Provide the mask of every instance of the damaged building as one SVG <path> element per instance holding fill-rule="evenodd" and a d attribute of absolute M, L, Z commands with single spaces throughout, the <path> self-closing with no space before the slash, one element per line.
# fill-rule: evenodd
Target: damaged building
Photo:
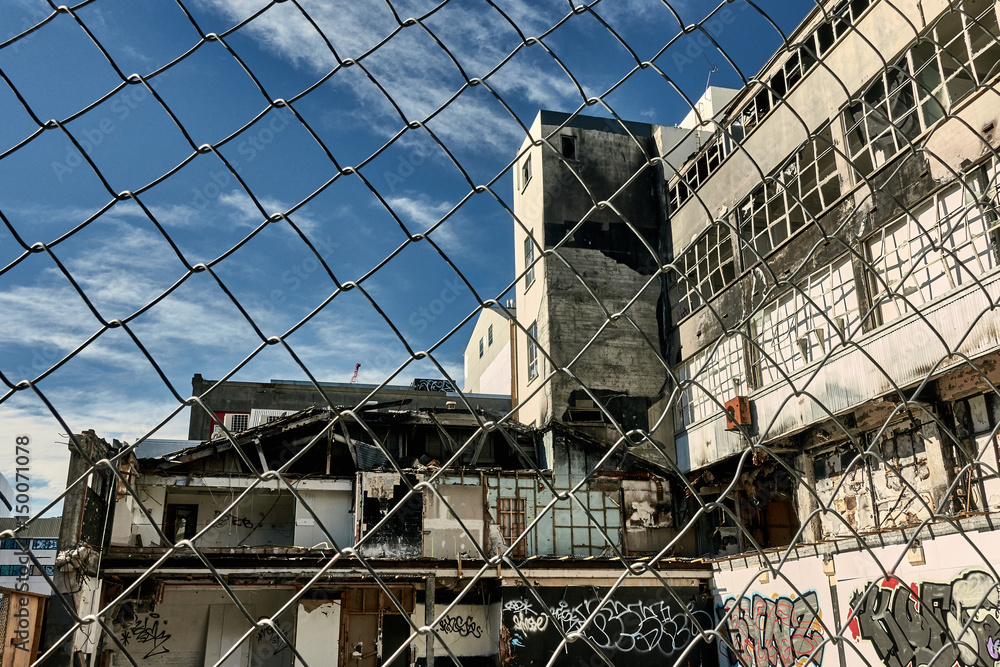
<path fill-rule="evenodd" d="M 973 624 L 967 647 L 954 647 L 959 664 L 996 661 L 997 604 L 989 602 L 973 623 L 952 596 L 968 590 L 994 601 L 1000 590 L 990 559 L 1000 541 L 994 529 L 1000 519 L 1000 392 L 1000 352 L 997 134 L 1000 27 L 995 1 L 830 0 L 817 5 L 748 86 L 738 91 L 710 88 L 681 125 L 666 127 L 542 111 L 516 157 L 515 186 L 519 413 L 526 422 L 570 424 L 667 471 L 674 501 L 713 509 L 697 517 L 674 506 L 675 546 L 712 561 L 718 612 L 731 640 L 719 656 L 731 664 L 922 664 L 957 640 L 955 634 L 917 640 L 905 628 Z M 791 654 L 774 653 L 774 638 L 758 632 L 774 605 L 802 612 L 790 626 Z M 891 592 L 900 582 L 913 591 L 941 591 L 943 603 L 893 601 Z M 849 637 L 848 648 L 825 645 L 835 635 Z M 781 574 L 770 569 L 785 557 Z"/>
<path fill-rule="evenodd" d="M 196 376 L 189 442 L 145 442 L 115 459 L 120 480 L 107 506 L 92 506 L 111 518 L 104 536 L 60 540 L 60 557 L 88 594 L 74 601 L 81 616 L 107 607 L 102 629 L 76 635 L 73 648 L 94 664 L 210 664 L 475 665 L 542 665 L 568 634 L 581 630 L 586 640 L 566 644 L 562 664 L 590 663 L 595 646 L 616 666 L 649 662 L 767 666 L 992 664 L 1000 658 L 1000 582 L 990 558 L 1000 549 L 1000 391 L 1000 293 L 996 130 L 1000 13 L 988 0 L 821 0 L 745 89 L 710 88 L 679 126 L 663 126 L 541 111 L 514 161 L 516 307 L 493 305 L 476 326 L 467 350 L 466 387 L 503 387 L 508 359 L 511 397 L 459 393 L 442 380 L 395 387 L 300 383 L 215 383 Z M 432 642 L 419 630 L 437 620 Z"/>
<path fill-rule="evenodd" d="M 123 484 L 115 498 L 106 546 L 100 550 L 99 571 L 84 573 L 99 596 L 80 602 L 80 615 L 106 608 L 104 631 L 91 632 L 73 648 L 95 664 L 147 664 L 290 665 L 294 664 L 387 665 L 436 664 L 527 665 L 549 654 L 552 644 L 578 628 L 620 576 L 622 558 L 645 560 L 673 537 L 671 489 L 662 474 L 629 455 L 608 457 L 602 443 L 561 423 L 537 430 L 513 422 L 486 427 L 491 411 L 377 404 L 360 409 L 309 408 L 174 450 L 164 441 L 146 441 L 116 457 Z M 602 609 L 601 626 L 585 633 L 620 664 L 636 664 L 651 651 L 663 656 L 680 655 L 687 647 L 672 631 L 646 632 L 650 623 L 678 628 L 692 638 L 713 613 L 707 566 L 685 559 L 664 559 L 629 581 L 615 595 L 620 604 Z M 445 612 L 430 643 L 416 631 Z M 566 648 L 570 657 L 588 658 L 591 650 L 581 641 Z M 706 643 L 691 664 L 717 664 Z M 664 599 L 659 581 L 671 581 L 673 596 Z M 559 622 L 548 621 L 552 610 L 560 610 Z"/>

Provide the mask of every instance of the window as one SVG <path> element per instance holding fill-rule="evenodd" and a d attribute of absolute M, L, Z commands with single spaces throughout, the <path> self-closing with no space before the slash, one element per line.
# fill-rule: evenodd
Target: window
<path fill-rule="evenodd" d="M 484 355 L 484 339 L 480 337 L 479 342 L 479 356 L 481 359 Z"/>
<path fill-rule="evenodd" d="M 32 542 L 32 550 L 54 550 L 58 548 L 58 539 L 34 539 Z"/>
<path fill-rule="evenodd" d="M 993 210 L 995 192 L 989 193 L 989 203 L 985 212 L 980 208 L 977 193 L 970 188 L 956 183 L 935 195 L 923 205 L 915 208 L 912 214 L 882 228 L 864 243 L 871 268 L 868 277 L 869 292 L 880 323 L 886 323 L 910 312 L 912 308 L 925 304 L 997 267 L 997 220 Z M 986 172 L 981 169 L 974 180 L 980 184 L 975 188 L 982 193 Z"/>
<path fill-rule="evenodd" d="M 521 168 L 521 188 L 522 192 L 530 180 L 532 175 L 531 156 L 528 154 Z"/>
<path fill-rule="evenodd" d="M 959 11 L 946 12 L 895 65 L 878 75 L 844 112 L 843 117 L 848 144 L 848 154 L 858 173 L 865 177 L 907 145 L 906 139 L 912 140 L 945 116 L 957 102 L 991 78 L 1000 59 L 1000 46 L 995 35 L 1000 35 L 996 10 L 993 4 L 978 0 L 966 0 Z"/>
<path fill-rule="evenodd" d="M 679 257 L 674 262 L 680 274 L 675 276 L 670 295 L 673 321 L 675 324 L 698 309 L 709 299 L 720 292 L 735 279 L 737 271 L 730 230 L 725 224 L 713 227 Z"/>
<path fill-rule="evenodd" d="M 500 529 L 504 542 L 508 546 L 520 537 L 523 533 L 527 523 L 526 516 L 526 500 L 522 498 L 498 498 L 498 516 Z M 511 553 L 512 558 L 526 558 L 526 540 L 520 540 Z"/>
<path fill-rule="evenodd" d="M 20 549 L 20 547 L 15 539 L 5 539 L 0 542 L 0 549 L 8 550 L 9 549 Z"/>
<path fill-rule="evenodd" d="M 537 337 L 538 333 L 537 323 L 533 323 L 528 330 L 528 339 L 527 348 L 528 356 L 527 360 L 528 368 L 528 378 L 529 382 L 539 376 L 538 351 Z"/>
<path fill-rule="evenodd" d="M 44 565 L 40 568 L 50 577 L 54 576 L 54 565 Z M 43 576 L 41 571 L 40 573 L 38 566 L 31 566 L 31 576 Z"/>
<path fill-rule="evenodd" d="M 778 106 L 782 97 L 797 84 L 816 63 L 816 58 L 826 53 L 840 36 L 859 20 L 870 4 L 870 0 L 845 0 L 829 11 L 829 18 L 808 35 L 798 49 L 790 52 L 780 68 L 742 108 L 731 117 L 728 131 L 718 133 L 709 143 L 703 155 L 696 164 L 691 166 L 669 189 L 669 198 L 672 210 L 676 210 L 688 200 L 692 194 L 718 167 L 743 139 L 748 131 L 760 123 L 770 110 Z M 989 62 L 989 56 L 994 64 L 1000 58 L 1000 54 L 991 54 L 982 58 L 983 63 Z M 985 45 L 990 40 L 982 40 Z"/>
<path fill-rule="evenodd" d="M 28 572 L 28 565 L 0 565 L 0 576 L 8 576 L 19 577 Z"/>
<path fill-rule="evenodd" d="M 493 326 L 492 324 L 488 326 L 488 346 L 492 346 L 493 342 Z"/>
<path fill-rule="evenodd" d="M 564 158 L 568 160 L 576 160 L 576 138 L 569 136 L 561 136 L 561 151 Z"/>
<path fill-rule="evenodd" d="M 679 431 L 706 418 L 723 414 L 722 405 L 737 393 L 737 384 L 743 368 L 743 337 L 738 336 L 729 336 L 697 353 L 676 369 L 678 380 L 682 386 L 678 405 L 679 417 L 675 423 L 675 429 Z"/>
<path fill-rule="evenodd" d="M 533 235 L 529 234 L 524 241 L 524 263 L 526 271 L 525 276 L 525 290 L 535 281 L 534 260 L 534 242 Z"/>
<path fill-rule="evenodd" d="M 191 539 L 197 532 L 197 522 L 198 506 L 193 504 L 168 504 L 166 508 L 164 528 L 164 535 L 173 542 L 183 539 Z"/>
<path fill-rule="evenodd" d="M 760 388 L 785 379 L 785 374 L 790 374 L 822 358 L 859 327 L 860 319 L 856 289 L 850 255 L 846 255 L 811 275 L 802 287 L 787 290 L 761 309 L 750 321 L 750 335 L 754 343 L 750 349 L 750 364 L 755 387 Z"/>
<path fill-rule="evenodd" d="M 743 246 L 743 265 L 748 268 L 806 225 L 807 221 L 818 216 L 840 197 L 841 192 L 830 128 L 826 127 L 815 139 L 808 142 L 783 165 L 773 172 L 770 179 L 761 184 L 737 206 L 737 217 L 741 238 L 746 242 Z"/>

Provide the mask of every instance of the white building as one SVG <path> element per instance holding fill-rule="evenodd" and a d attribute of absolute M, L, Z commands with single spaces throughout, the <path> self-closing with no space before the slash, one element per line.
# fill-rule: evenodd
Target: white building
<path fill-rule="evenodd" d="M 516 312 L 511 301 L 506 309 L 495 307 L 484 309 L 478 317 L 464 354 L 464 376 L 463 393 L 470 394 L 510 395 L 512 388 L 512 367 L 515 351 L 511 344 L 512 333 L 515 328 L 511 318 Z"/>

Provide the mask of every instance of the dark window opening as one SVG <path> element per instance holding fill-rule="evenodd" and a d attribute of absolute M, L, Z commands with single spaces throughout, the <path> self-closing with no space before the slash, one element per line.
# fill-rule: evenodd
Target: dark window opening
<path fill-rule="evenodd" d="M 197 522 L 198 506 L 193 504 L 167 504 L 163 534 L 173 542 L 182 539 L 191 539 L 197 532 Z"/>
<path fill-rule="evenodd" d="M 576 160 L 576 142 L 574 137 L 568 136 L 561 136 L 561 145 L 562 155 L 565 159 L 572 160 Z"/>

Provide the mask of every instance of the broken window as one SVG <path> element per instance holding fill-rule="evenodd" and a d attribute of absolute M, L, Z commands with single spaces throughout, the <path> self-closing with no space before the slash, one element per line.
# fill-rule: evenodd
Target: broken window
<path fill-rule="evenodd" d="M 864 243 L 870 267 L 868 274 L 868 289 L 880 323 L 887 323 L 961 286 L 970 284 L 978 277 L 997 267 L 997 226 L 991 200 L 984 212 L 980 205 L 986 193 L 981 184 L 995 180 L 996 168 L 990 165 L 977 176 L 968 178 L 968 184 L 954 184 L 937 193 L 911 213 L 879 230 Z"/>
<path fill-rule="evenodd" d="M 880 73 L 842 114 L 847 140 L 847 152 L 861 180 L 905 147 L 914 139 L 948 114 L 956 103 L 993 75 L 1000 53 L 998 18 L 994 4 L 978 0 L 968 0 L 960 4 L 960 11 L 947 12 L 891 67 Z"/>
<path fill-rule="evenodd" d="M 534 379 L 539 375 L 538 353 L 538 347 L 537 338 L 538 332 L 537 323 L 532 323 L 528 330 L 528 338 L 527 347 L 528 357 L 527 361 L 528 367 L 528 378 L 529 382 Z"/>
<path fill-rule="evenodd" d="M 856 288 L 850 254 L 844 256 L 808 277 L 804 285 L 787 290 L 757 312 L 750 322 L 752 376 L 756 389 L 784 380 L 785 376 L 825 357 L 830 351 L 843 344 L 860 325 L 860 319 Z"/>
<path fill-rule="evenodd" d="M 746 268 L 763 258 L 839 199 L 841 191 L 830 127 L 826 127 L 813 139 L 805 143 L 801 149 L 774 172 L 737 206 L 736 214 L 743 246 L 743 263 Z"/>
<path fill-rule="evenodd" d="M 729 227 L 719 224 L 709 229 L 704 235 L 675 260 L 675 265 L 679 274 L 674 274 L 670 292 L 670 299 L 673 322 L 677 323 L 692 313 L 734 281 L 737 274 L 735 256 Z"/>
<path fill-rule="evenodd" d="M 682 385 L 677 407 L 679 415 L 675 423 L 675 430 L 681 431 L 693 424 L 707 418 L 721 416 L 725 412 L 720 404 L 737 394 L 743 367 L 743 353 L 742 336 L 727 336 L 720 339 L 717 345 L 712 345 L 693 356 L 675 369 L 678 379 Z"/>
<path fill-rule="evenodd" d="M 531 179 L 532 173 L 531 156 L 528 155 L 521 167 L 521 189 L 523 190 Z"/>
<path fill-rule="evenodd" d="M 561 136 L 561 151 L 564 158 L 568 160 L 576 160 L 576 139 L 571 136 Z"/>
<path fill-rule="evenodd" d="M 954 434 L 959 441 L 952 444 L 956 474 L 961 474 L 963 479 L 954 487 L 959 511 L 990 511 L 1000 507 L 1000 443 L 997 436 L 997 430 L 1000 423 L 1000 397 L 993 393 L 986 393 L 952 403 L 952 410 L 955 426 Z"/>
<path fill-rule="evenodd" d="M 855 24 L 870 5 L 870 0 L 854 0 L 840 3 L 829 12 L 829 18 L 806 37 L 796 51 L 791 51 L 777 72 L 768 80 L 768 84 L 732 116 L 727 132 L 720 132 L 706 145 L 707 169 L 699 170 L 696 165 L 677 178 L 669 187 L 669 197 L 672 212 L 680 208 L 720 165 L 743 139 L 749 130 L 758 125 L 779 102 L 815 65 L 818 57 L 826 53 L 834 44 L 835 40 L 848 30 L 848 26 Z M 977 34 L 980 55 L 977 61 L 985 71 L 1000 59 L 1000 54 L 992 48 L 996 44 L 986 30 L 980 30 Z M 991 16 L 984 24 L 996 24 L 995 16 Z"/>
<path fill-rule="evenodd" d="M 498 522 L 504 542 L 508 547 L 523 534 L 526 526 L 526 500 L 522 498 L 498 498 Z M 512 558 L 522 559 L 527 555 L 526 540 L 523 539 L 514 546 L 511 554 Z"/>
<path fill-rule="evenodd" d="M 198 504 L 167 504 L 163 532 L 172 543 L 179 540 L 192 538 L 197 532 Z"/>

